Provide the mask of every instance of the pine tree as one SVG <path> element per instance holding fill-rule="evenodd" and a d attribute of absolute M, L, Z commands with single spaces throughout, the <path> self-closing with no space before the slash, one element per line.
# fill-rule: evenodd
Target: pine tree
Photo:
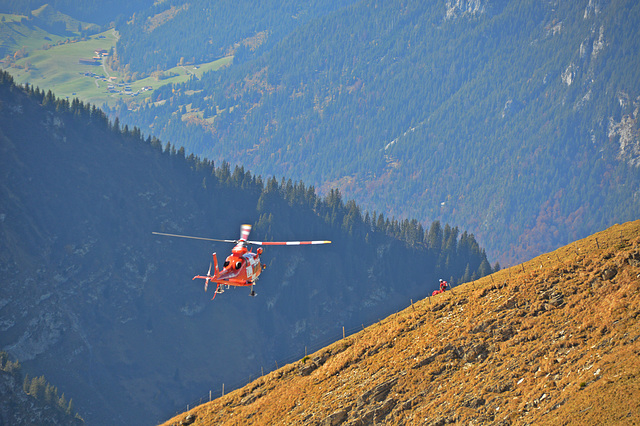
<path fill-rule="evenodd" d="M 113 132 L 118 134 L 121 132 L 120 129 L 120 122 L 118 117 L 116 117 L 113 122 L 112 126 L 111 127 Z"/>
<path fill-rule="evenodd" d="M 471 280 L 471 276 L 470 265 L 467 263 L 464 274 L 461 281 L 459 282 L 468 282 Z"/>
<path fill-rule="evenodd" d="M 55 103 L 55 98 L 51 90 L 49 90 L 43 99 L 42 104 L 43 106 L 52 105 Z"/>
<path fill-rule="evenodd" d="M 432 253 L 436 255 L 440 253 L 442 245 L 443 237 L 443 233 L 440 222 L 436 220 L 432 223 L 428 232 L 428 236 L 425 238 L 428 243 L 428 247 L 432 252 Z"/>
<path fill-rule="evenodd" d="M 29 393 L 30 385 L 30 381 L 28 373 L 27 375 L 26 373 L 24 378 L 23 385 L 23 391 L 28 394 Z"/>
<path fill-rule="evenodd" d="M 45 393 L 44 395 L 45 401 L 49 403 L 53 403 L 57 401 L 58 399 L 58 391 L 56 387 L 52 385 L 48 384 L 45 389 Z"/>
<path fill-rule="evenodd" d="M 66 410 L 68 408 L 68 404 L 65 397 L 64 392 L 60 397 L 58 401 L 58 405 L 62 410 Z"/>
<path fill-rule="evenodd" d="M 378 216 L 376 226 L 378 232 L 384 232 L 385 228 L 385 221 L 384 217 L 382 213 L 381 212 Z"/>
<path fill-rule="evenodd" d="M 478 272 L 481 277 L 484 276 L 491 274 L 492 270 L 490 265 L 486 257 L 482 260 Z"/>
<path fill-rule="evenodd" d="M 29 389 L 29 395 L 30 395 L 37 399 L 43 399 L 45 391 L 46 383 L 44 376 L 40 376 L 32 379 Z"/>

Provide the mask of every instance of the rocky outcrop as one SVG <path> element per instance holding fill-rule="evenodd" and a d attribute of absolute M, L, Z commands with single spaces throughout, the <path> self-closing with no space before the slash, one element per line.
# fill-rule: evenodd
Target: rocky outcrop
<path fill-rule="evenodd" d="M 640 128 L 638 118 L 640 107 L 640 98 L 633 100 L 633 111 L 623 115 L 618 122 L 610 117 L 608 128 L 608 138 L 618 138 L 619 144 L 618 159 L 624 161 L 633 166 L 640 167 Z M 619 94 L 620 105 L 624 108 L 624 105 L 629 104 L 628 95 L 624 94 Z"/>
<path fill-rule="evenodd" d="M 445 19 L 447 20 L 454 19 L 461 16 L 472 16 L 479 15 L 485 12 L 486 8 L 486 0 L 447 0 L 446 5 Z"/>

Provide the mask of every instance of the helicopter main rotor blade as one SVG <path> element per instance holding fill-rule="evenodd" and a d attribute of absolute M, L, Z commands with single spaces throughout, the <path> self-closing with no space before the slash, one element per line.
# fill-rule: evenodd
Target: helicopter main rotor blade
<path fill-rule="evenodd" d="M 211 238 L 207 238 L 191 236 L 184 235 L 172 234 L 156 232 L 152 232 L 152 234 L 166 236 L 177 237 L 191 239 L 220 242 L 236 243 L 239 241 L 237 240 L 215 239 Z"/>
<path fill-rule="evenodd" d="M 331 241 L 324 240 L 310 241 L 297 241 L 275 242 L 246 241 L 243 237 L 247 237 L 251 227 L 248 225 L 243 225 L 245 228 L 241 231 L 241 240 L 217 239 L 200 237 L 166 233 L 152 232 L 152 234 L 166 236 L 200 240 L 217 242 L 240 243 L 258 245 L 288 245 L 292 246 L 297 245 L 308 245 L 331 244 Z"/>
<path fill-rule="evenodd" d="M 252 228 L 252 225 L 248 224 L 245 224 L 241 225 L 241 232 L 240 241 L 245 241 L 248 239 L 250 232 Z"/>
<path fill-rule="evenodd" d="M 248 241 L 245 242 L 249 244 L 260 245 L 285 245 L 289 246 L 300 245 L 311 245 L 326 244 L 330 244 L 332 241 L 322 240 L 323 241 L 317 240 L 319 241 L 299 241 L 277 242 L 266 242 Z"/>

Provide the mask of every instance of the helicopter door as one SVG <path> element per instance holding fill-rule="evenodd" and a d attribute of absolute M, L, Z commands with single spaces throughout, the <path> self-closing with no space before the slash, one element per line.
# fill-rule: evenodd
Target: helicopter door
<path fill-rule="evenodd" d="M 260 273 L 259 264 L 259 257 L 257 256 L 253 256 L 247 259 L 247 275 L 248 279 L 252 280 L 257 277 Z"/>
<path fill-rule="evenodd" d="M 253 263 L 251 258 L 246 257 L 245 259 L 246 263 L 246 275 L 248 280 L 252 280 L 253 278 Z"/>

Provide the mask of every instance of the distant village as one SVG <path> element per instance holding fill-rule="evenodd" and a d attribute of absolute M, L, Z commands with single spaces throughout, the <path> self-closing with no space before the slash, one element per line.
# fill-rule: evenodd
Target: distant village
<path fill-rule="evenodd" d="M 93 58 L 89 59 L 84 59 L 82 58 L 78 60 L 79 64 L 86 65 L 91 65 L 98 66 L 102 64 L 102 58 L 107 57 L 108 55 L 108 51 L 104 49 L 95 49 Z"/>
<path fill-rule="evenodd" d="M 86 77 L 93 78 L 107 83 L 107 90 L 109 93 L 135 97 L 136 96 L 143 92 L 153 90 L 153 86 L 145 86 L 134 92 L 129 84 L 123 83 L 117 83 L 117 77 L 110 76 L 106 76 L 92 72 L 81 72 L 80 74 Z M 100 66 L 104 57 L 108 56 L 108 51 L 104 49 L 96 49 L 94 52 L 94 56 L 90 59 L 79 59 L 79 64 L 84 65 Z"/>

